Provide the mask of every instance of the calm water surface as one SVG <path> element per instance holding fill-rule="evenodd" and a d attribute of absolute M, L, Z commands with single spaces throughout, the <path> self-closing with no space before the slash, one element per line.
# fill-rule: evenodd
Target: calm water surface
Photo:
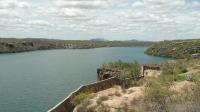
<path fill-rule="evenodd" d="M 70 92 L 74 90 L 81 85 L 96 81 L 96 69 L 104 63 L 120 60 L 127 61 L 131 61 L 136 60 L 142 63 L 158 63 L 162 61 L 167 60 L 166 58 L 155 57 L 146 55 L 143 53 L 146 48 L 144 47 L 127 47 L 125 48 L 101 48 L 93 49 L 71 50 L 55 50 L 39 51 L 22 53 L 10 54 L 0 54 L 0 112 L 45 112 L 60 101 L 64 99 Z"/>

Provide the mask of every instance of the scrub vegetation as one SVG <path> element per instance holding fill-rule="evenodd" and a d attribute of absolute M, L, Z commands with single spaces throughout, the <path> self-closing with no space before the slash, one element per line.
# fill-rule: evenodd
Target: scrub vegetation
<path fill-rule="evenodd" d="M 156 56 L 170 57 L 175 58 L 191 58 L 192 56 L 192 54 L 199 54 L 200 52 L 200 39 L 193 39 L 189 40 L 177 40 L 167 41 L 169 40 L 162 41 L 158 43 L 153 44 L 152 46 L 147 49 L 145 53 L 148 54 Z"/>
<path fill-rule="evenodd" d="M 77 106 L 76 110 L 83 110 L 77 112 L 123 112 L 174 112 L 198 112 L 200 108 L 200 70 L 198 67 L 200 60 L 198 59 L 183 59 L 179 60 L 174 60 L 165 62 L 160 64 L 161 68 L 161 72 L 157 77 L 153 77 L 147 76 L 135 82 L 143 81 L 139 86 L 133 85 L 127 88 L 123 88 L 123 86 L 119 87 L 114 87 L 110 89 L 97 93 L 95 93 L 95 97 L 89 99 L 85 102 L 81 102 L 79 106 Z M 110 63 L 111 67 L 117 67 L 118 69 L 129 70 L 133 67 L 138 64 L 136 62 L 132 63 L 126 63 L 119 61 L 114 63 Z M 87 102 L 91 102 L 91 104 L 87 103 Z M 103 65 L 108 66 L 109 65 Z M 83 107 L 84 104 L 84 109 Z"/>

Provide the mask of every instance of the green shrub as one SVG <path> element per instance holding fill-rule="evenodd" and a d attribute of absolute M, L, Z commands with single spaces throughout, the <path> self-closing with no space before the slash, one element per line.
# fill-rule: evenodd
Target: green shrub
<path fill-rule="evenodd" d="M 196 73 L 196 75 L 194 75 L 194 80 L 196 84 L 200 85 L 200 72 Z"/>
<path fill-rule="evenodd" d="M 181 73 L 185 73 L 189 71 L 187 69 L 184 65 L 184 67 L 180 69 Z"/>
<path fill-rule="evenodd" d="M 168 80 L 173 81 L 183 81 L 188 79 L 184 76 L 181 76 L 177 74 L 186 73 L 188 71 L 186 66 L 180 61 L 177 62 L 169 63 L 170 62 L 165 62 L 162 66 L 162 76 L 160 77 L 164 77 L 166 74 L 168 78 L 171 78 Z"/>
<path fill-rule="evenodd" d="M 177 74 L 185 73 L 188 72 L 187 67 L 188 66 L 185 66 L 183 62 L 179 61 L 176 63 L 175 69 Z"/>
<path fill-rule="evenodd" d="M 84 101 L 84 100 L 88 99 L 92 97 L 92 94 L 88 92 L 84 92 L 86 93 L 81 93 L 77 95 L 73 98 L 72 98 L 71 102 L 75 105 L 77 105 Z"/>
<path fill-rule="evenodd" d="M 166 63 L 162 64 L 162 68 L 163 74 L 170 75 L 175 75 L 188 72 L 187 67 L 188 66 L 185 66 L 183 62 L 179 61 L 177 62 L 172 62 L 174 63 L 164 62 Z"/>
<path fill-rule="evenodd" d="M 137 80 L 140 76 L 141 67 L 139 63 L 136 61 L 135 61 L 132 63 L 118 62 L 118 68 L 119 68 L 124 72 L 120 75 L 119 79 L 121 80 L 125 80 L 130 79 Z M 119 66 L 120 64 L 120 68 Z"/>
<path fill-rule="evenodd" d="M 196 88 L 195 92 L 195 96 L 194 94 L 196 100 L 199 101 L 200 101 L 200 72 L 199 72 L 195 75 L 194 79 L 196 86 L 195 90 Z"/>
<path fill-rule="evenodd" d="M 173 75 L 169 75 L 161 74 L 163 75 L 159 75 L 157 81 L 158 83 L 159 81 L 160 85 L 167 87 L 171 86 L 172 85 L 174 80 L 173 79 Z"/>
<path fill-rule="evenodd" d="M 184 76 L 174 75 L 174 77 L 172 77 L 174 81 L 183 81 L 188 79 Z"/>
<path fill-rule="evenodd" d="M 174 64 L 167 62 L 166 62 L 162 64 L 162 74 L 169 75 L 174 75 L 175 73 L 175 64 L 173 63 Z"/>
<path fill-rule="evenodd" d="M 137 80 L 139 78 L 140 74 L 141 67 L 140 66 L 138 62 L 136 61 L 134 61 L 133 66 L 131 70 L 131 74 L 134 80 Z"/>
<path fill-rule="evenodd" d="M 103 64 L 103 66 L 101 67 L 106 68 L 112 68 L 122 70 L 130 70 L 134 73 L 138 73 L 138 70 L 140 73 L 140 66 L 138 62 L 137 61 L 131 62 L 124 62 L 120 60 L 117 60 L 119 61 L 109 63 L 107 64 Z"/>

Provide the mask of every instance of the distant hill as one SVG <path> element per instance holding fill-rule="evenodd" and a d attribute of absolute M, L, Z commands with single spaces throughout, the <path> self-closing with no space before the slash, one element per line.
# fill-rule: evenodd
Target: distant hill
<path fill-rule="evenodd" d="M 22 52 L 38 50 L 58 49 L 87 49 L 103 47 L 121 47 L 140 46 L 149 46 L 153 44 L 153 42 L 139 41 L 104 41 L 98 39 L 92 40 L 65 40 L 47 39 L 39 39 L 27 38 L 23 39 L 9 38 L 0 38 L 0 53 L 9 53 Z"/>
<path fill-rule="evenodd" d="M 109 40 L 102 38 L 96 38 L 92 39 L 89 40 L 93 41 L 109 41 Z"/>
<path fill-rule="evenodd" d="M 131 39 L 133 40 L 129 40 L 132 41 L 139 41 L 135 39 Z"/>
<path fill-rule="evenodd" d="M 192 57 L 192 55 L 197 54 L 199 54 L 200 52 L 200 39 L 193 39 L 189 40 L 173 40 L 169 41 L 165 40 L 166 41 L 161 41 L 161 42 L 153 44 L 152 46 L 147 49 L 145 53 L 150 55 L 159 56 L 168 57 L 177 58 L 181 58 Z"/>

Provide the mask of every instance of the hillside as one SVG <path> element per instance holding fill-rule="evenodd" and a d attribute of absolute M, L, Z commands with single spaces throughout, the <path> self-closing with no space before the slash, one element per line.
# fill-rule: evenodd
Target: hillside
<path fill-rule="evenodd" d="M 55 49 L 86 49 L 102 47 L 120 47 L 139 46 L 150 46 L 154 42 L 140 41 L 101 41 L 81 40 L 64 40 L 46 39 L 36 39 L 28 38 L 24 39 L 6 38 L 0 38 L 0 53 L 10 53 L 21 52 L 38 50 Z"/>
<path fill-rule="evenodd" d="M 93 41 L 109 41 L 109 40 L 102 38 L 94 38 L 89 40 Z"/>
<path fill-rule="evenodd" d="M 194 54 L 196 54 L 200 53 L 200 39 L 196 39 L 194 40 L 178 40 L 166 41 L 162 41 L 153 45 L 147 49 L 145 53 L 150 55 L 159 56 L 167 57 L 178 58 L 183 58 L 190 57 Z"/>
<path fill-rule="evenodd" d="M 117 85 L 105 90 L 94 93 L 81 93 L 73 98 L 72 102 L 77 105 L 73 112 L 198 112 L 200 108 L 200 70 L 199 65 L 200 59 L 193 59 L 189 60 L 185 59 L 179 60 L 173 60 L 165 62 L 160 64 L 161 70 L 156 70 L 148 69 L 144 71 L 145 73 L 144 77 L 138 80 L 130 80 L 126 78 L 122 82 L 130 85 L 128 88 L 122 85 Z M 112 66 L 115 65 L 118 67 L 129 68 L 128 63 L 116 63 L 108 64 Z"/>

